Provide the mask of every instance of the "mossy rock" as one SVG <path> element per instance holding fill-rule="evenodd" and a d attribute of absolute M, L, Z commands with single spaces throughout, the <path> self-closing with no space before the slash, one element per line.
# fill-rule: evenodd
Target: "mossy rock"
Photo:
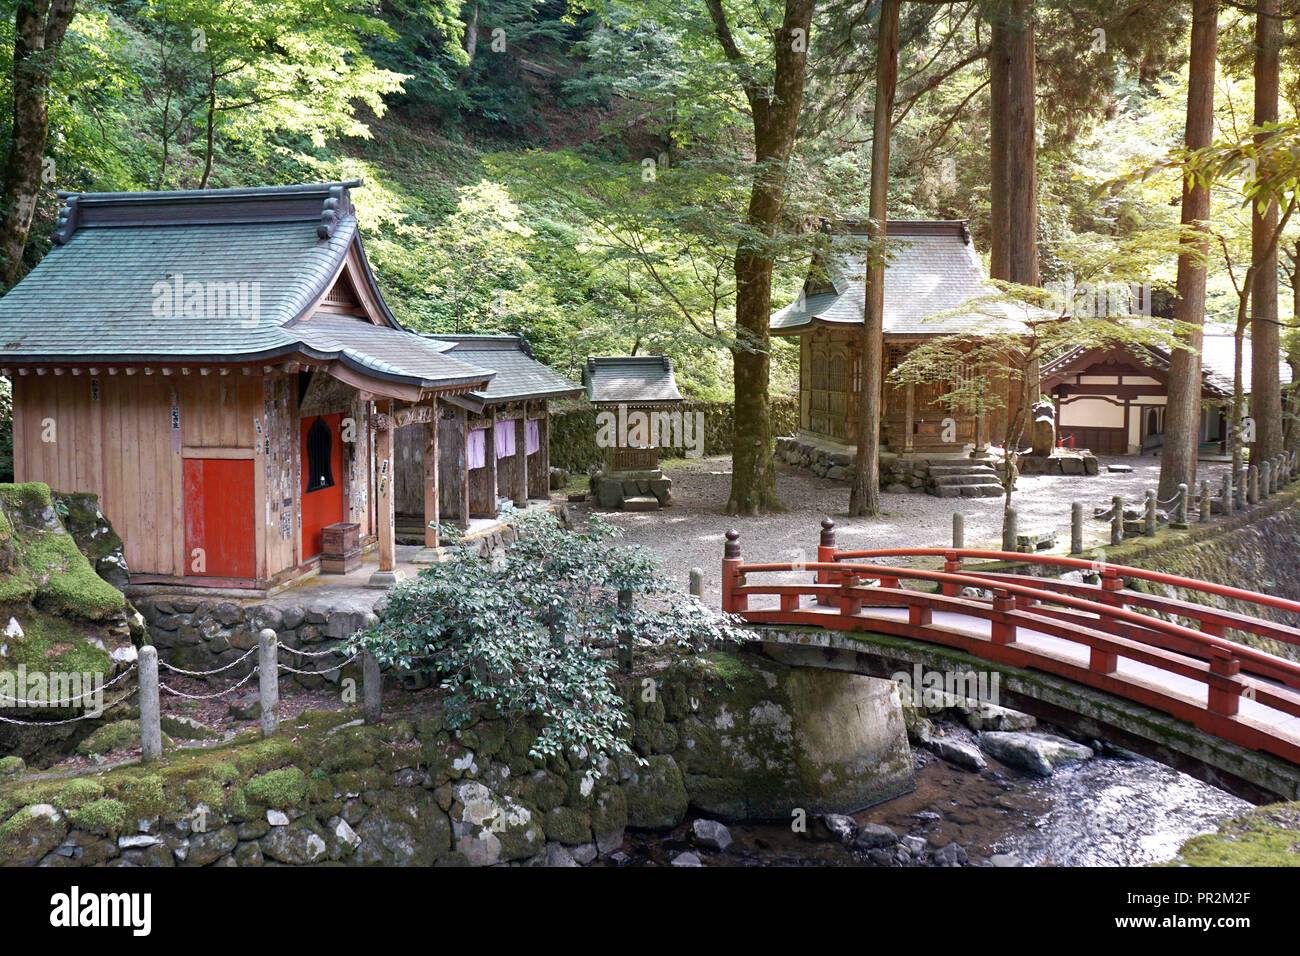
<path fill-rule="evenodd" d="M 11 815 L 0 827 L 0 863 L 8 865 L 34 865 L 65 838 L 68 830 L 64 817 L 51 805 L 46 802 L 24 806 Z"/>
<path fill-rule="evenodd" d="M 18 518 L 14 523 L 13 546 L 20 559 L 20 566 L 14 570 L 17 578 L 23 571 L 34 582 L 35 592 L 32 601 L 38 608 L 91 621 L 103 621 L 122 614 L 126 606 L 124 596 L 100 577 L 77 546 L 75 539 L 64 530 L 50 504 L 48 487 L 40 485 L 45 491 L 44 504 L 32 504 L 33 496 L 29 494 L 14 495 L 5 491 L 27 486 L 0 486 L 0 498 Z"/>
<path fill-rule="evenodd" d="M 542 823 L 547 840 L 570 846 L 575 846 L 593 842 L 591 820 L 588 814 L 575 808 L 561 806 L 554 808 L 542 815 Z"/>
<path fill-rule="evenodd" d="M 68 815 L 70 821 L 79 828 L 96 833 L 113 836 L 122 831 L 128 818 L 128 809 L 126 804 L 118 800 L 109 798 L 99 798 L 70 811 Z"/>
<path fill-rule="evenodd" d="M 222 736 L 219 731 L 192 718 L 163 714 L 160 718 L 160 723 L 162 730 L 173 738 L 187 740 L 201 740 L 216 739 Z M 231 764 L 231 770 L 235 769 Z"/>
<path fill-rule="evenodd" d="M 628 826 L 658 830 L 671 829 L 679 824 L 684 817 L 688 806 L 688 799 L 681 770 L 671 756 L 655 755 L 646 759 L 644 766 L 637 764 L 623 784 L 623 791 L 626 798 Z"/>
<path fill-rule="evenodd" d="M 1227 867 L 1250 866 L 1300 866 L 1300 801 L 1255 808 L 1220 825 L 1217 832 L 1194 837 L 1182 846 L 1171 865 Z"/>
<path fill-rule="evenodd" d="M 13 776 L 22 772 L 27 768 L 24 760 L 17 756 L 8 756 L 0 759 L 0 776 Z"/>
<path fill-rule="evenodd" d="M 251 803 L 264 805 L 276 809 L 283 809 L 303 803 L 308 793 L 309 783 L 305 774 L 296 766 L 267 772 L 251 779 L 244 789 L 245 796 Z"/>
<path fill-rule="evenodd" d="M 78 808 L 103 797 L 106 793 L 105 786 L 96 780 L 85 778 L 78 778 L 69 781 L 55 800 L 55 804 L 61 809 L 66 810 Z"/>
<path fill-rule="evenodd" d="M 100 727 L 78 745 L 77 752 L 87 756 L 102 755 L 129 748 L 139 744 L 141 737 L 141 728 L 139 719 L 131 719 L 109 723 Z M 166 749 L 174 744 L 169 734 L 162 733 L 162 743 Z"/>

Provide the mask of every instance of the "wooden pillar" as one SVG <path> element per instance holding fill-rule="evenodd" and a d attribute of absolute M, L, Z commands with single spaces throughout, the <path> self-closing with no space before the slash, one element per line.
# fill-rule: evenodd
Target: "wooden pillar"
<path fill-rule="evenodd" d="M 435 548 L 439 546 L 439 538 L 437 528 L 440 518 L 439 459 L 439 421 L 441 413 L 436 397 L 432 402 L 432 419 L 424 425 L 425 433 L 424 464 L 424 508 L 423 513 L 425 524 L 424 538 L 426 547 Z"/>
<path fill-rule="evenodd" d="M 490 412 L 485 451 L 485 466 L 487 470 L 486 478 L 488 495 L 488 505 L 486 512 L 489 517 L 494 518 L 498 516 L 497 500 L 498 496 L 498 474 L 495 441 L 497 415 L 495 405 Z"/>
<path fill-rule="evenodd" d="M 377 435 L 376 468 L 378 521 L 379 567 L 380 572 L 391 572 L 395 566 L 395 504 L 394 500 L 393 463 L 394 430 L 391 417 L 392 401 L 387 399 L 379 405 L 380 415 L 376 417 Z"/>
<path fill-rule="evenodd" d="M 913 383 L 907 382 L 904 388 L 904 430 L 902 451 L 907 454 L 913 450 L 914 440 L 915 400 L 915 388 Z"/>
<path fill-rule="evenodd" d="M 549 443 L 549 402 L 543 402 L 543 416 L 538 420 L 539 440 L 539 450 L 540 464 L 539 469 L 542 486 L 542 499 L 550 500 L 550 485 Z"/>
<path fill-rule="evenodd" d="M 406 577 L 396 566 L 395 534 L 394 429 L 391 400 L 383 400 L 378 406 L 373 422 L 376 439 L 375 496 L 379 559 L 378 568 L 369 578 L 368 587 L 389 588 Z"/>
<path fill-rule="evenodd" d="M 458 436 L 454 468 L 458 491 L 458 523 L 463 530 L 468 528 L 470 517 L 470 489 L 468 469 L 468 443 L 469 439 L 468 414 L 464 409 L 457 409 L 454 420 L 457 426 Z"/>
<path fill-rule="evenodd" d="M 522 508 L 527 506 L 529 496 L 526 441 L 528 404 L 524 401 L 521 405 L 519 416 L 515 421 L 515 442 L 516 446 L 514 460 L 516 471 L 512 496 L 515 505 Z"/>

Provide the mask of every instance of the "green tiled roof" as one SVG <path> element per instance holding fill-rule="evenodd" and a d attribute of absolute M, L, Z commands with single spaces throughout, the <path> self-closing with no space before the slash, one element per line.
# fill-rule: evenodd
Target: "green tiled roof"
<path fill-rule="evenodd" d="M 594 403 L 654 403 L 683 401 L 676 384 L 671 359 L 665 356 L 625 356 L 621 357 L 588 357 L 584 372 L 584 381 L 587 386 L 589 400 Z"/>
<path fill-rule="evenodd" d="M 495 372 L 486 390 L 471 393 L 481 401 L 492 403 L 527 399 L 556 398 L 576 396 L 583 392 L 582 387 L 568 380 L 534 358 L 526 340 L 521 336 L 497 335 L 461 335 L 427 334 L 422 337 L 434 344 L 448 356 Z"/>
<path fill-rule="evenodd" d="M 339 361 L 383 378 L 429 387 L 487 380 L 491 374 L 422 346 L 419 336 L 405 331 L 387 310 L 366 264 L 349 190 L 356 182 L 247 189 L 67 195 L 51 252 L 0 301 L 0 365 L 130 361 L 216 363 L 257 361 L 293 354 Z M 355 243 L 368 281 L 390 329 L 326 330 L 324 324 L 298 322 L 324 293 Z"/>

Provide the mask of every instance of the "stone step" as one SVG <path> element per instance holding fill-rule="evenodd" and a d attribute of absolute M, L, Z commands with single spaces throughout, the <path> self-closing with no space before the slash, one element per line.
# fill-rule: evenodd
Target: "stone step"
<path fill-rule="evenodd" d="M 930 476 L 937 477 L 943 475 L 959 475 L 973 474 L 986 475 L 995 474 L 994 469 L 988 464 L 977 462 L 953 462 L 943 463 L 931 462 L 929 466 Z"/>
<path fill-rule="evenodd" d="M 641 512 L 656 511 L 660 509 L 660 504 L 657 498 L 652 495 L 637 495 L 633 496 L 624 497 L 622 503 L 622 510 L 632 512 Z"/>
<path fill-rule="evenodd" d="M 959 485 L 980 484 L 996 480 L 996 476 L 993 472 L 987 473 L 972 473 L 946 474 L 932 477 L 935 485 Z"/>
<path fill-rule="evenodd" d="M 1004 489 L 1000 484 L 989 482 L 978 484 L 948 485 L 936 485 L 930 493 L 941 498 L 954 498 L 961 497 L 965 498 L 980 497 L 990 498 L 1004 496 Z"/>

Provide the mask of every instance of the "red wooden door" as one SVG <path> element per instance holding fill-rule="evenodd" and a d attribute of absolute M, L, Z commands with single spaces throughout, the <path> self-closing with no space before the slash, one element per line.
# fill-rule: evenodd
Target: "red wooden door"
<path fill-rule="evenodd" d="M 251 579 L 256 577 L 254 510 L 254 462 L 250 459 L 185 459 L 183 463 L 183 481 L 186 555 L 184 573 L 188 575 Z"/>
<path fill-rule="evenodd" d="M 342 414 L 306 417 L 301 421 L 302 529 L 303 560 L 319 555 L 322 550 L 322 528 L 343 521 L 343 462 L 341 432 Z"/>

